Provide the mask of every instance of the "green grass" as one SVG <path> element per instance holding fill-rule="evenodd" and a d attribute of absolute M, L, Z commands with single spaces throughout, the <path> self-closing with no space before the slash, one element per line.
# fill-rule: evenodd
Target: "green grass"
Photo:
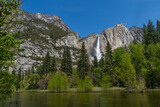
<path fill-rule="evenodd" d="M 105 89 L 101 87 L 93 87 L 93 90 L 89 92 L 98 92 L 111 91 L 124 91 L 125 89 L 126 88 L 120 87 L 113 87 L 106 89 Z M 16 92 L 25 92 L 23 91 L 32 92 L 52 92 L 50 93 L 55 92 L 55 93 L 59 91 L 46 90 L 42 90 L 36 89 L 38 90 L 34 89 L 36 90 L 19 90 Z M 78 89 L 74 88 L 69 88 L 69 89 L 65 91 L 61 91 L 61 93 L 66 92 L 80 92 L 76 90 Z M 84 90 L 84 92 L 85 92 L 85 91 Z"/>

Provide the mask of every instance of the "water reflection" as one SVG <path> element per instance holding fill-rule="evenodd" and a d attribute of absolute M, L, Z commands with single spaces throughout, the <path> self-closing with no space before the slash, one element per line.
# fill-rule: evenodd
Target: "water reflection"
<path fill-rule="evenodd" d="M 160 92 L 149 92 L 141 94 L 139 93 L 129 93 L 115 92 L 97 93 L 45 93 L 27 92 L 23 92 L 19 93 L 15 93 L 12 98 L 10 98 L 4 101 L 0 101 L 0 107 L 120 107 L 118 106 L 125 107 L 156 107 L 160 105 L 160 100 L 159 102 L 160 96 Z"/>

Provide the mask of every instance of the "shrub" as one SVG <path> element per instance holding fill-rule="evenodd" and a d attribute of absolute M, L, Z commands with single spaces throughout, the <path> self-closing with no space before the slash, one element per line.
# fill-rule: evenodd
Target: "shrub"
<path fill-rule="evenodd" d="M 84 80 L 78 78 L 76 82 L 77 83 L 77 87 L 76 87 L 78 91 L 91 91 L 93 87 L 93 85 L 89 77 L 87 75 Z"/>
<path fill-rule="evenodd" d="M 109 88 L 110 86 L 111 88 L 111 84 L 109 75 L 106 73 L 103 77 L 102 79 L 101 86 L 105 89 Z"/>
<path fill-rule="evenodd" d="M 49 90 L 60 91 L 64 91 L 68 90 L 69 86 L 68 78 L 65 73 L 63 76 L 59 73 L 55 73 L 57 74 L 53 74 L 53 75 L 50 81 L 49 81 L 47 89 Z"/>
<path fill-rule="evenodd" d="M 14 78 L 13 77 L 10 73 L 5 71 L 5 72 L 0 71 L 0 100 L 3 99 L 5 99 L 11 96 L 12 92 L 15 90 L 15 86 L 13 82 L 14 82 Z"/>
<path fill-rule="evenodd" d="M 27 89 L 25 90 L 30 89 L 37 89 L 38 88 L 38 84 L 37 84 L 40 78 L 39 74 L 31 74 L 30 76 L 26 76 L 28 75 L 24 76 L 24 78 L 20 83 L 21 90 L 22 89 Z"/>

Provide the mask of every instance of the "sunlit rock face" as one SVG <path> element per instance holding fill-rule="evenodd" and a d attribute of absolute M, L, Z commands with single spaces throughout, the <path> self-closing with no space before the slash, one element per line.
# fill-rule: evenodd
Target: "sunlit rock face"
<path fill-rule="evenodd" d="M 99 36 L 98 34 L 94 33 L 93 33 L 88 36 L 89 37 L 84 38 L 80 41 L 82 45 L 82 42 L 84 42 L 87 50 L 88 52 L 89 57 L 90 57 L 92 60 L 95 55 L 96 57 L 96 50 L 97 44 L 97 40 Z"/>
<path fill-rule="evenodd" d="M 112 50 L 116 49 L 116 48 L 124 46 L 128 46 L 129 44 L 133 42 L 134 38 L 135 37 L 136 37 L 135 39 L 140 38 L 138 37 L 143 35 L 139 34 L 141 35 L 138 34 L 132 33 L 131 32 L 124 24 L 120 23 L 121 24 L 117 24 L 116 26 L 110 28 L 103 31 L 102 32 L 100 35 L 100 44 L 101 50 L 103 54 L 105 53 L 105 49 L 107 42 L 107 41 L 111 44 Z M 135 29 L 132 29 L 132 32 L 134 32 Z M 132 35 L 134 34 L 134 36 Z"/>
<path fill-rule="evenodd" d="M 135 40 L 139 42 L 142 42 L 143 38 L 143 32 L 142 28 L 139 28 L 134 26 L 128 29 L 130 30 L 130 31 Z"/>
<path fill-rule="evenodd" d="M 25 70 L 31 69 L 32 65 L 36 65 L 37 66 L 41 65 L 43 59 L 48 51 L 49 51 L 51 56 L 54 56 L 59 59 L 62 59 L 63 49 L 64 45 L 70 47 L 71 54 L 73 63 L 76 63 L 79 57 L 79 51 L 83 42 L 84 42 L 90 59 L 91 64 L 94 56 L 95 56 L 99 59 L 103 56 L 105 55 L 105 50 L 107 43 L 107 41 L 111 44 L 112 50 L 122 46 L 127 46 L 131 43 L 132 43 L 134 39 L 140 42 L 142 42 L 143 38 L 143 32 L 141 28 L 133 27 L 132 26 L 129 30 L 123 23 L 118 24 L 115 26 L 107 29 L 103 31 L 99 34 L 93 33 L 86 37 L 85 38 L 81 38 L 78 33 L 74 32 L 63 22 L 59 16 L 42 14 L 40 13 L 28 13 L 26 11 L 24 15 L 19 15 L 18 17 L 22 18 L 25 22 L 27 24 L 21 25 L 23 24 L 18 24 L 17 26 L 21 27 L 21 32 L 22 32 L 27 29 L 27 31 L 32 32 L 30 31 L 34 32 L 26 39 L 25 37 L 25 42 L 20 47 L 25 49 L 24 51 L 19 53 L 16 57 L 15 64 L 15 69 L 17 70 L 21 67 L 22 71 L 27 71 Z M 64 36 L 59 35 L 58 39 L 55 39 L 51 37 L 51 33 L 47 33 L 53 31 L 54 31 L 56 27 L 61 28 L 57 31 L 61 30 L 66 32 Z M 56 33 L 52 36 L 56 36 L 58 35 L 55 35 L 60 33 Z M 60 66 L 60 62 L 56 65 Z M 16 29 L 11 29 L 14 30 Z"/>

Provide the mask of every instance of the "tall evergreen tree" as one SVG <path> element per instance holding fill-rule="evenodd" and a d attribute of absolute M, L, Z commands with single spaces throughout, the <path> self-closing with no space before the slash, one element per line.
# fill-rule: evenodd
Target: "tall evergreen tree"
<path fill-rule="evenodd" d="M 65 47 L 64 49 L 62 62 L 61 63 L 61 70 L 66 73 L 68 74 L 66 75 L 71 75 L 72 71 L 72 61 L 70 51 L 68 47 Z"/>
<path fill-rule="evenodd" d="M 147 46 L 150 44 L 155 44 L 159 42 L 160 40 L 159 39 L 159 35 L 157 31 L 158 30 L 158 27 L 156 28 L 157 30 L 155 30 L 155 28 L 152 21 L 150 20 L 149 20 L 146 29 L 144 26 L 143 30 L 144 32 L 144 36 L 143 43 Z M 157 21 L 157 26 L 160 26 L 159 25 L 159 21 Z"/>
<path fill-rule="evenodd" d="M 97 57 L 95 56 L 94 55 L 93 66 L 96 68 L 99 66 Z"/>
<path fill-rule="evenodd" d="M 18 80 L 20 84 L 22 74 L 21 67 L 20 67 L 18 71 Z"/>
<path fill-rule="evenodd" d="M 48 51 L 43 61 L 40 72 L 40 75 L 48 74 L 50 71 L 50 62 L 51 64 L 50 59 L 50 55 Z"/>
<path fill-rule="evenodd" d="M 21 66 L 18 71 L 18 88 L 20 88 L 20 84 L 22 77 L 22 73 Z"/>
<path fill-rule="evenodd" d="M 32 73 L 35 73 L 34 66 L 34 65 L 33 63 L 31 70 Z"/>
<path fill-rule="evenodd" d="M 106 51 L 105 58 L 105 72 L 106 72 L 111 76 L 113 73 L 113 68 L 114 68 L 113 66 L 113 62 L 112 51 L 110 43 L 107 41 Z"/>
<path fill-rule="evenodd" d="M 99 68 L 100 66 L 102 70 L 104 67 L 104 58 L 102 57 L 99 62 Z"/>
<path fill-rule="evenodd" d="M 51 61 L 50 68 L 50 72 L 56 72 L 57 71 L 56 64 L 56 60 L 54 56 L 53 56 Z"/>
<path fill-rule="evenodd" d="M 85 50 L 85 45 L 83 41 L 80 53 L 80 57 L 79 58 L 77 70 L 80 78 L 82 78 L 84 81 L 85 76 L 89 69 L 89 58 L 87 52 L 86 48 Z"/>
<path fill-rule="evenodd" d="M 158 20 L 157 19 L 156 25 L 156 29 L 160 35 L 160 21 Z"/>

